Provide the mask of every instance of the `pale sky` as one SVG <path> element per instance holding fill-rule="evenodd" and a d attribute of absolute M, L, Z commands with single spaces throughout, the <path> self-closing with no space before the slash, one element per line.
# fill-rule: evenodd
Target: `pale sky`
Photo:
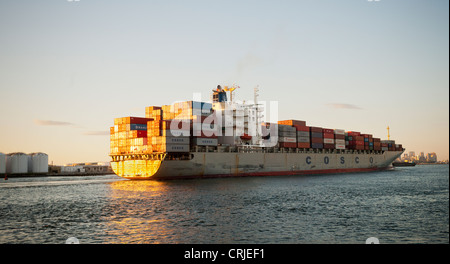
<path fill-rule="evenodd" d="M 78 162 L 109 161 L 109 130 L 116 116 L 145 116 L 145 106 L 171 104 L 175 101 L 193 100 L 193 93 L 202 93 L 203 100 L 209 100 L 210 91 L 218 85 L 238 84 L 237 99 L 253 99 L 253 88 L 259 84 L 261 100 L 279 102 L 279 119 L 304 119 L 307 125 L 358 131 L 386 139 L 389 125 L 391 137 L 410 151 L 436 152 L 439 160 L 449 159 L 449 3 L 445 0 L 323 0 L 239 1 L 103 0 L 81 0 L 75 3 L 64 0 L 1 0 L 0 5 L 0 152 L 45 152 L 55 164 Z"/>

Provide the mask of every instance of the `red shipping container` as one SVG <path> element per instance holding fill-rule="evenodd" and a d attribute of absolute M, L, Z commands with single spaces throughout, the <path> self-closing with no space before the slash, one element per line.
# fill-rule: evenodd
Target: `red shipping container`
<path fill-rule="evenodd" d="M 323 138 L 329 138 L 334 139 L 334 134 L 332 133 L 325 133 L 324 131 L 323 136 Z"/>
<path fill-rule="evenodd" d="M 362 145 L 356 145 L 354 149 L 359 150 L 364 150 L 364 146 Z"/>
<path fill-rule="evenodd" d="M 310 148 L 310 143 L 306 143 L 302 142 L 304 143 L 297 143 L 297 147 L 300 148 Z"/>
<path fill-rule="evenodd" d="M 360 132 L 349 131 L 348 133 L 347 131 L 348 136 L 360 136 Z"/>
<path fill-rule="evenodd" d="M 329 133 L 334 134 L 334 130 L 332 129 L 323 128 L 322 131 L 324 134 L 327 133 Z"/>
<path fill-rule="evenodd" d="M 147 131 L 145 130 L 136 130 L 137 131 L 137 135 L 138 139 L 140 137 L 147 137 Z"/>
<path fill-rule="evenodd" d="M 338 139 L 344 139 L 345 141 L 345 135 L 336 134 L 334 135 L 335 137 L 333 138 Z"/>
<path fill-rule="evenodd" d="M 295 148 L 297 147 L 297 143 L 285 142 L 280 142 L 279 144 L 281 148 Z"/>
<path fill-rule="evenodd" d="M 360 146 L 364 146 L 364 141 L 355 141 L 355 145 Z"/>
<path fill-rule="evenodd" d="M 322 148 L 327 149 L 335 149 L 335 144 L 324 144 L 324 147 Z"/>
<path fill-rule="evenodd" d="M 315 132 L 322 133 L 322 128 L 320 127 L 310 127 L 310 132 Z"/>
<path fill-rule="evenodd" d="M 308 126 L 293 125 L 295 128 L 296 126 L 297 131 L 303 131 L 308 132 L 310 131 L 310 127 Z"/>
<path fill-rule="evenodd" d="M 310 137 L 312 138 L 310 138 L 311 142 L 312 143 L 323 143 L 323 138 Z"/>
<path fill-rule="evenodd" d="M 147 122 L 153 120 L 153 118 L 134 117 L 126 117 L 125 120 L 125 124 L 147 124 Z"/>

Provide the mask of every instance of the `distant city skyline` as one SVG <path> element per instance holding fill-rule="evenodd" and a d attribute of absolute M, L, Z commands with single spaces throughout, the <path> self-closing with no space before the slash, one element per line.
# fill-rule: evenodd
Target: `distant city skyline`
<path fill-rule="evenodd" d="M 344 1 L 323 0 L 311 1 L 291 0 L 281 1 L 208 1 L 204 0 L 134 1 L 37 1 L 3 0 L 0 4 L 0 31 L 1 35 L 0 64 L 0 152 L 45 152 L 55 164 L 109 161 L 109 130 L 116 117 L 145 116 L 145 106 L 172 104 L 176 101 L 191 101 L 194 93 L 201 93 L 204 101 L 209 100 L 210 91 L 218 85 L 240 85 L 234 99 L 253 100 L 253 88 L 259 84 L 260 101 L 278 101 L 280 119 L 303 119 L 307 125 L 357 131 L 387 140 L 386 126 L 390 126 L 390 137 L 409 151 L 415 149 L 436 153 L 440 160 L 449 158 L 449 2 L 420 0 Z M 418 105 L 425 111 L 416 111 Z"/>
<path fill-rule="evenodd" d="M 436 153 L 434 152 L 430 152 L 425 155 L 425 152 L 421 151 L 420 154 L 416 155 L 415 151 L 407 151 L 409 152 L 404 152 L 401 157 L 402 160 L 406 161 L 410 161 L 429 162 L 433 163 L 438 162 L 447 162 L 450 160 L 446 159 L 439 159 Z"/>

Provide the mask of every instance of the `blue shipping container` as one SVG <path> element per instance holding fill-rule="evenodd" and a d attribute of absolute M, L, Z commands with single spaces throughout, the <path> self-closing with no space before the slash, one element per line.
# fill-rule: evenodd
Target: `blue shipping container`
<path fill-rule="evenodd" d="M 314 148 L 321 148 L 319 149 L 323 148 L 323 144 L 321 143 L 311 143 L 311 147 Z"/>
<path fill-rule="evenodd" d="M 147 125 L 145 124 L 130 124 L 130 130 L 147 130 Z"/>
<path fill-rule="evenodd" d="M 318 132 L 311 132 L 311 137 L 320 138 L 324 137 L 323 136 L 323 134 Z"/>

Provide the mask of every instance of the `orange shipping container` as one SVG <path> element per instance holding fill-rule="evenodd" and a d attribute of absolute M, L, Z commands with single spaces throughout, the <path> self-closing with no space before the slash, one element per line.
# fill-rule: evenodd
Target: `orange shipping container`
<path fill-rule="evenodd" d="M 306 126 L 306 122 L 305 121 L 297 120 L 280 120 L 282 121 L 278 121 L 278 124 L 293 126 Z"/>

